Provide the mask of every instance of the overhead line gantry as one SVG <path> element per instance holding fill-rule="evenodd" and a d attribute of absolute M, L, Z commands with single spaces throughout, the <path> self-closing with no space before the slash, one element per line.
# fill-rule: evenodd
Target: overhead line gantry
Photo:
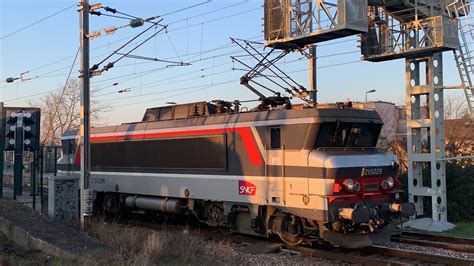
<path fill-rule="evenodd" d="M 447 222 L 446 179 L 446 162 L 450 158 L 445 158 L 443 92 L 447 87 L 443 85 L 443 51 L 453 51 L 461 80 L 461 87 L 465 93 L 471 115 L 473 115 L 473 85 L 472 53 L 469 47 L 473 39 L 472 24 L 467 20 L 470 10 L 470 0 L 277 0 L 265 0 L 264 9 L 264 24 L 265 45 L 273 48 L 298 51 L 313 47 L 317 43 L 354 35 L 360 35 L 360 46 L 363 61 L 380 62 L 397 59 L 405 58 L 406 80 L 406 104 L 409 200 L 415 203 L 418 217 L 426 214 L 424 207 L 424 199 L 428 199 L 431 206 L 431 218 L 419 219 L 412 218 L 411 227 L 435 231 L 447 230 L 455 226 Z M 310 67 L 310 81 L 316 77 L 315 68 Z M 311 94 L 316 94 L 316 88 L 310 86 Z"/>

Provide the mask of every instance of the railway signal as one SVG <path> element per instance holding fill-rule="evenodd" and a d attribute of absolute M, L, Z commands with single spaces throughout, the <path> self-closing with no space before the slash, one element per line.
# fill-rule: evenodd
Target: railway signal
<path fill-rule="evenodd" d="M 9 147 L 14 151 L 14 198 L 15 200 L 17 195 L 22 195 L 22 188 L 23 166 L 23 160 L 24 128 L 23 119 L 25 114 L 21 110 L 18 112 L 11 111 L 7 123 L 7 128 L 8 132 L 7 134 L 8 144 L 12 146 Z"/>
<path fill-rule="evenodd" d="M 5 116 L 5 146 L 4 150 L 9 151 L 14 151 L 14 199 L 18 195 L 22 195 L 23 160 L 23 151 L 37 152 L 39 146 L 40 126 L 40 109 L 36 108 L 6 107 L 4 112 Z"/>
<path fill-rule="evenodd" d="M 30 114 L 29 112 L 24 114 L 23 120 L 24 136 L 24 150 L 27 151 L 34 151 L 38 150 L 39 145 L 39 112 L 31 113 Z"/>
<path fill-rule="evenodd" d="M 16 117 L 11 117 L 14 113 L 12 113 L 11 112 L 10 117 L 6 118 L 6 122 L 5 143 L 5 150 L 8 151 L 14 150 L 15 144 L 15 139 L 16 125 L 17 121 Z"/>

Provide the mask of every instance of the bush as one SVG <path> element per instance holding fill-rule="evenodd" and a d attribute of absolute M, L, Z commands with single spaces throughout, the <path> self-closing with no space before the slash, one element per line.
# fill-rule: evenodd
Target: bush
<path fill-rule="evenodd" d="M 146 228 L 128 225 L 112 223 L 107 223 L 102 219 L 98 219 L 91 224 L 90 233 L 104 243 L 118 252 L 119 259 L 124 262 L 123 265 L 213 265 L 221 264 L 239 265 L 244 262 L 236 253 L 228 241 L 209 241 L 202 237 L 199 232 L 185 233 L 181 230 L 164 227 L 160 230 Z"/>
<path fill-rule="evenodd" d="M 448 221 L 455 223 L 474 221 L 474 165 L 462 165 L 450 162 L 446 164 L 447 196 Z M 401 188 L 405 191 L 400 196 L 402 201 L 408 201 L 408 181 L 407 172 L 401 172 L 398 177 L 401 184 Z M 425 208 L 426 215 L 431 216 L 431 210 L 428 204 Z"/>
<path fill-rule="evenodd" d="M 447 196 L 448 220 L 455 223 L 462 222 L 474 221 L 474 171 L 474 165 L 467 166 L 463 168 L 462 166 L 454 163 L 448 163 L 446 168 L 447 186 Z"/>

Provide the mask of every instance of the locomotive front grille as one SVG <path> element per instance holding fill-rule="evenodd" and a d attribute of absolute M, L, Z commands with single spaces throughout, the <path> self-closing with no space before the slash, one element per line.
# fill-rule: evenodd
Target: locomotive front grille
<path fill-rule="evenodd" d="M 363 188 L 365 192 L 366 191 L 374 191 L 378 190 L 379 184 L 377 183 L 370 183 L 368 184 L 364 184 Z"/>

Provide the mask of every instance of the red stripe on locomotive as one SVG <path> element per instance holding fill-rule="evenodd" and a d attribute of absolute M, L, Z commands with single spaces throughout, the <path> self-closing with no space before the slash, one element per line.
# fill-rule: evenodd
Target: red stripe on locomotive
<path fill-rule="evenodd" d="M 166 132 L 148 133 L 130 134 L 107 136 L 99 136 L 91 137 L 91 142 L 110 141 L 124 140 L 141 139 L 149 139 L 171 137 L 185 136 L 198 135 L 205 135 L 220 134 L 230 132 L 235 132 L 239 134 L 242 140 L 247 154 L 251 163 L 255 165 L 263 165 L 264 162 L 250 127 L 238 127 L 236 128 L 224 128 L 214 129 L 192 130 L 184 131 Z M 77 150 L 76 163 L 80 163 L 80 145 Z"/>

